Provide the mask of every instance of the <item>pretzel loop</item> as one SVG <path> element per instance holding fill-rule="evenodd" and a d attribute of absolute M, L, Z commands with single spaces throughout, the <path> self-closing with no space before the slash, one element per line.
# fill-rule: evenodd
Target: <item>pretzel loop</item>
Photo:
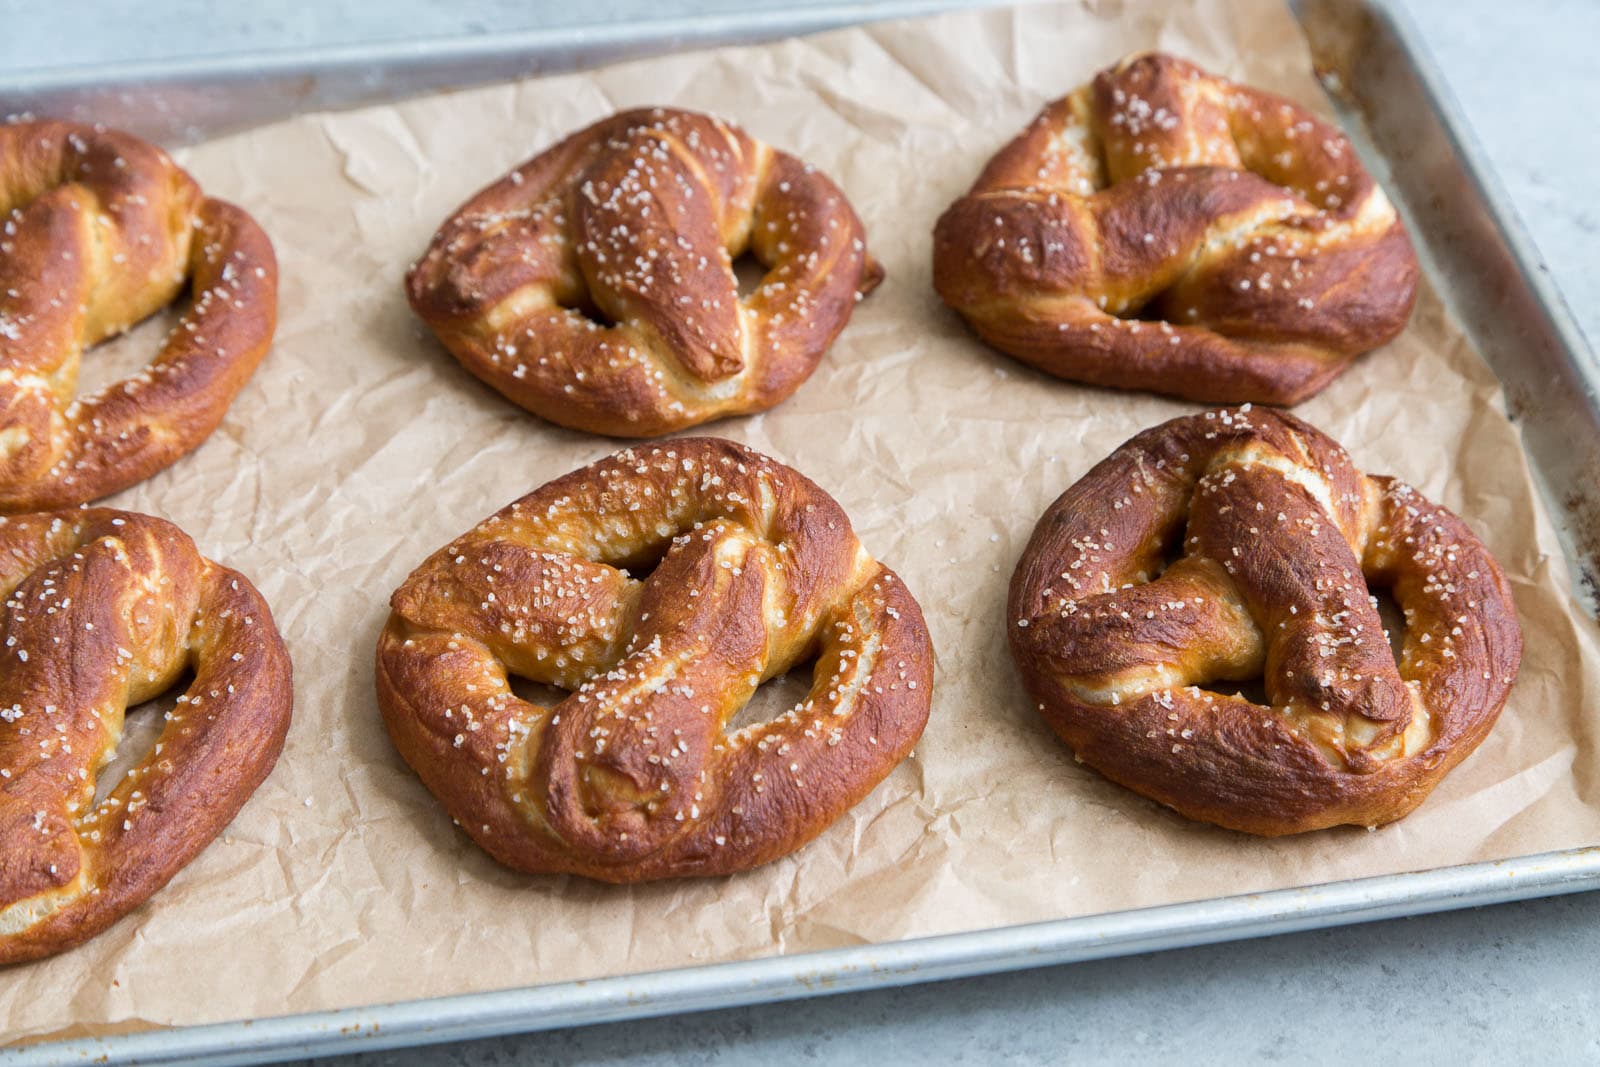
<path fill-rule="evenodd" d="M 1244 408 L 1174 420 L 1134 437 L 1065 493 L 1043 516 L 1012 580 L 1009 627 L 1013 653 L 1043 716 L 1083 760 L 1117 781 L 1197 818 L 1257 833 L 1288 833 L 1345 823 L 1373 825 L 1402 817 L 1484 738 L 1497 717 L 1520 662 L 1521 639 L 1508 586 L 1496 562 L 1462 521 L 1395 480 L 1364 476 L 1333 441 L 1291 416 Z M 1389 587 L 1407 619 L 1403 649 L 1397 664 L 1369 587 Z M 1204 687 L 1262 677 L 1270 707 Z"/>
<path fill-rule="evenodd" d="M 99 498 L 140 481 L 195 448 L 211 433 L 268 348 L 275 324 L 276 264 L 270 242 L 247 214 L 228 203 L 204 197 L 197 185 L 160 150 L 119 132 L 64 123 L 0 124 L 0 316 L 0 512 L 44 510 Z M 75 400 L 80 361 L 86 349 L 126 330 L 171 303 L 187 285 L 195 296 L 158 353 L 142 373 Z"/>
<path fill-rule="evenodd" d="M 505 864 L 532 871 L 569 871 L 611 881 L 731 872 L 783 855 L 817 834 L 881 780 L 917 740 L 928 714 L 931 659 L 920 609 L 891 572 L 865 554 L 837 503 L 799 475 L 729 441 L 686 439 L 663 448 L 624 452 L 552 483 L 494 516 L 423 564 L 393 596 L 394 612 L 378 649 L 379 692 L 389 729 L 402 754 L 472 837 Z M 728 725 L 761 684 L 816 656 L 809 696 L 782 717 L 729 732 Z M 509 673 L 572 691 L 552 708 L 521 701 L 509 688 Z M 626 571 L 660 558 L 642 582 Z"/>
<path fill-rule="evenodd" d="M 1318 392 L 1357 355 L 1390 341 L 1404 327 L 1414 302 L 1418 271 L 1415 254 L 1393 208 L 1340 131 L 1288 101 L 1220 79 L 1171 56 L 1148 54 L 1126 60 L 1042 111 L 1027 129 L 993 158 L 969 193 L 947 210 L 935 229 L 934 286 L 989 344 L 1056 376 L 1116 387 L 1149 389 L 1201 401 L 1296 403 Z"/>
<path fill-rule="evenodd" d="M 227 825 L 276 760 L 287 728 L 291 701 L 288 660 L 264 601 L 242 577 L 202 558 L 187 537 L 165 522 L 127 512 L 88 510 L 0 519 L 0 842 L 0 964 L 49 954 L 86 939 L 115 921 L 163 885 Z M 147 756 L 97 803 L 97 777 L 117 752 L 126 709 L 167 691 L 187 670 L 194 675 Z"/>
<path fill-rule="evenodd" d="M 865 252 L 863 227 L 838 188 L 822 173 L 720 121 L 690 112 L 656 109 L 621 113 L 578 132 L 473 197 L 442 227 L 407 277 L 411 305 L 464 367 L 518 404 L 560 425 L 619 436 L 652 436 L 726 415 L 765 410 L 789 395 L 808 377 L 844 325 L 856 300 L 879 284 L 883 271 Z M 767 270 L 756 290 L 741 298 L 732 263 L 748 250 Z"/>

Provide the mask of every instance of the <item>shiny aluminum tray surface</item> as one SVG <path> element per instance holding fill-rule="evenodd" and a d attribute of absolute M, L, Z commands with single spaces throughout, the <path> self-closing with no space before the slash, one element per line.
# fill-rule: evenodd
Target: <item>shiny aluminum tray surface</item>
<path fill-rule="evenodd" d="M 0 1058 L 19 1063 L 242 1063 L 461 1039 L 852 991 L 1245 938 L 1600 888 L 1600 847 L 1293 889 L 806 954 L 263 1020 L 73 1040 L 0 1051 Z M 1346 127 L 1405 214 L 1431 277 L 1499 377 L 1564 543 L 1574 588 L 1592 613 L 1600 596 L 1600 368 L 1489 169 L 1414 27 L 1380 0 L 1291 0 Z M 959 0 L 891 0 L 870 4 L 829 4 L 773 12 L 463 39 L 51 72 L 0 81 L 0 115 L 31 113 L 106 122 L 172 146 L 305 111 L 346 107 L 692 47 L 772 39 L 853 23 L 972 6 Z"/>

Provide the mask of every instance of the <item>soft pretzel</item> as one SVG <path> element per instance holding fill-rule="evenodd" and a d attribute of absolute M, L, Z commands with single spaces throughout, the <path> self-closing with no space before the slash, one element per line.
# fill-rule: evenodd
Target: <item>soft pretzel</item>
<path fill-rule="evenodd" d="M 0 126 L 0 366 L 0 512 L 34 511 L 82 503 L 123 489 L 168 466 L 208 438 L 264 355 L 275 329 L 277 271 L 271 243 L 245 211 L 202 194 L 193 180 L 158 148 L 118 131 L 63 122 L 29 122 Z M 185 315 L 145 371 L 81 399 L 73 399 L 84 349 L 125 330 L 171 303 L 187 283 L 193 295 Z"/>
<path fill-rule="evenodd" d="M 264 600 L 243 576 L 202 558 L 190 538 L 168 522 L 129 512 L 93 508 L 0 519 L 0 963 L 11 963 L 61 952 L 102 931 L 156 892 L 222 831 L 273 767 L 284 740 L 292 705 L 290 662 Z M 194 675 L 148 754 L 97 804 L 97 777 L 116 752 L 127 708 L 163 693 L 188 670 Z"/>
<path fill-rule="evenodd" d="M 991 345 L 1053 375 L 1099 385 L 1150 390 L 1198 401 L 1296 403 L 1319 392 L 1356 356 L 1390 341 L 1404 328 L 1414 302 L 1419 268 L 1403 224 L 1342 133 L 1289 101 L 1221 79 L 1171 55 L 1147 54 L 1129 58 L 1050 106 L 992 159 L 970 192 L 949 208 L 935 227 L 934 280 L 939 294 Z"/>
<path fill-rule="evenodd" d="M 406 279 L 411 306 L 466 369 L 525 409 L 563 426 L 620 437 L 654 436 L 724 416 L 763 411 L 788 397 L 807 379 L 847 321 L 855 302 L 882 281 L 882 270 L 866 253 L 863 227 L 838 186 L 810 165 L 755 140 L 735 126 L 692 112 L 660 108 L 619 113 L 566 138 L 474 196 L 444 224 Z M 747 251 L 767 269 L 759 285 L 743 298 L 731 263 Z"/>
<path fill-rule="evenodd" d="M 912 749 L 929 715 L 933 653 L 919 606 L 893 573 L 866 553 L 837 502 L 799 473 L 730 441 L 692 438 L 622 452 L 558 479 L 502 510 L 424 562 L 397 591 L 376 655 L 379 703 L 397 749 L 465 831 L 501 863 L 529 872 L 569 872 L 611 882 L 732 873 L 788 854 L 813 838 L 870 791 Z M 778 718 L 731 731 L 728 724 L 761 684 L 815 655 L 814 684 L 805 700 Z M 508 673 L 570 691 L 552 708 L 529 703 L 511 692 Z M 642 581 L 628 571 L 655 566 Z"/>
<path fill-rule="evenodd" d="M 1343 824 L 1374 826 L 1403 817 L 1482 741 L 1496 721 L 1519 666 L 1522 640 L 1508 585 L 1496 562 L 1463 521 L 1393 478 L 1364 476 L 1335 442 L 1292 416 L 1247 407 L 1174 419 L 1133 437 L 1058 499 L 1042 517 L 1013 577 L 1007 622 L 1013 655 L 1040 713 L 1083 761 L 1112 779 L 1194 818 L 1257 834 L 1281 835 Z M 1397 663 L 1369 588 L 1390 588 L 1407 621 Z M 1215 682 L 1263 677 L 1270 707 L 1205 688 Z"/>

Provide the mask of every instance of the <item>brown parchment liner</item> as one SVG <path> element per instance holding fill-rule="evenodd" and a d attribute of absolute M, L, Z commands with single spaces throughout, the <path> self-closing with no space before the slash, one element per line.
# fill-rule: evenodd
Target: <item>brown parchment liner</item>
<path fill-rule="evenodd" d="M 1600 691 L 1600 639 L 1567 594 L 1564 564 L 1492 375 L 1425 285 L 1410 329 L 1296 411 L 1346 445 L 1364 470 L 1399 475 L 1465 517 L 1499 556 L 1514 586 L 1528 653 L 1500 726 L 1413 816 L 1393 826 L 1263 841 L 1186 821 L 1078 766 L 1032 711 L 1015 678 L 1001 630 L 1007 580 L 1036 519 L 1054 497 L 1128 435 L 1194 406 L 1056 382 L 982 347 L 934 297 L 928 277 L 934 218 L 1039 107 L 1130 50 L 1158 47 L 1325 110 L 1298 27 L 1278 0 L 1131 0 L 968 14 L 861 28 L 772 45 L 688 54 L 351 112 L 301 117 L 180 153 L 209 193 L 246 204 L 273 237 L 282 266 L 282 319 L 273 351 L 212 439 L 195 454 L 110 503 L 178 521 L 209 556 L 248 573 L 271 602 L 296 663 L 296 719 L 277 769 L 228 832 L 146 905 L 89 944 L 55 959 L 0 972 L 0 1016 L 7 1041 L 268 1016 L 821 949 L 1506 857 L 1600 841 L 1592 708 Z M 828 171 L 849 194 L 888 273 L 809 382 L 775 411 L 710 427 L 795 465 L 840 499 L 870 551 L 899 572 L 925 608 L 939 658 L 932 722 L 916 752 L 867 800 L 801 853 L 740 877 L 629 888 L 503 871 L 459 833 L 386 742 L 373 695 L 372 655 L 390 592 L 424 556 L 510 500 L 619 446 L 537 421 L 469 377 L 421 330 L 401 299 L 401 272 L 462 198 L 567 132 L 619 107 L 657 103 L 713 110 Z"/>

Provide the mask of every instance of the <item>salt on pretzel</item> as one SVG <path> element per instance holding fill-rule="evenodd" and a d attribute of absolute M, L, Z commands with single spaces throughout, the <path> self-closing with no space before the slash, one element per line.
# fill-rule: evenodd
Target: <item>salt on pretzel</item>
<path fill-rule="evenodd" d="M 1007 623 L 1012 652 L 1039 712 L 1079 758 L 1107 777 L 1194 818 L 1257 834 L 1279 835 L 1343 824 L 1374 826 L 1405 816 L 1489 733 L 1521 663 L 1521 636 L 1508 584 L 1494 558 L 1462 520 L 1395 479 L 1363 475 L 1334 441 L 1290 415 L 1246 407 L 1175 419 L 1133 437 L 1060 497 L 1042 517 L 1012 579 Z M 1369 588 L 1390 588 L 1407 622 L 1397 663 Z M 1270 707 L 1204 688 L 1219 681 L 1263 677 Z M 1176 560 L 1162 569 L 1166 552 L 1181 548 Z"/>
<path fill-rule="evenodd" d="M 932 653 L 920 607 L 894 574 L 866 553 L 837 502 L 797 472 L 728 440 L 694 438 L 627 450 L 551 482 L 496 514 L 424 562 L 397 591 L 377 652 L 377 694 L 391 736 L 401 754 L 464 830 L 501 863 L 528 872 L 569 872 L 611 882 L 731 873 L 786 855 L 813 838 L 861 799 L 908 753 L 924 728 L 930 705 Z M 729 732 L 728 724 L 761 684 L 815 655 L 814 683 L 806 700 L 777 719 Z M 570 691 L 551 708 L 521 700 L 509 687 L 508 673 Z M 642 582 L 628 570 L 655 565 Z"/>
<path fill-rule="evenodd" d="M 513 402 L 558 425 L 620 437 L 654 436 L 721 417 L 766 410 L 789 396 L 809 377 L 861 298 L 880 282 L 884 272 L 866 253 L 863 226 L 839 188 L 818 170 L 718 119 L 687 111 L 657 108 L 621 112 L 570 136 L 471 198 L 441 227 L 405 282 L 412 307 L 463 366 Z M 732 262 L 748 250 L 767 270 L 758 287 L 742 298 Z"/>
<path fill-rule="evenodd" d="M 129 512 L 94 509 L 0 517 L 0 965 L 67 950 L 102 931 L 156 892 L 223 830 L 272 768 L 284 741 L 292 705 L 290 662 L 265 601 L 243 576 L 204 559 L 188 537 L 168 522 Z M 127 709 L 169 689 L 188 670 L 194 680 L 169 714 L 152 751 L 97 803 L 97 776 L 116 753 Z"/>
<path fill-rule="evenodd" d="M 934 286 L 988 344 L 1052 375 L 1099 385 L 1150 390 L 1199 401 L 1297 403 L 1319 392 L 1358 355 L 1386 343 L 1403 330 L 1414 302 L 1419 267 L 1402 223 L 1342 132 L 1292 102 L 1213 76 L 1169 54 L 1131 56 L 1047 108 L 990 162 L 971 190 L 948 209 L 934 229 Z"/>
<path fill-rule="evenodd" d="M 148 477 L 194 449 L 210 435 L 269 347 L 275 326 L 277 269 L 270 241 L 244 210 L 202 194 L 192 178 L 159 149 L 122 132 L 64 122 L 26 122 L 0 126 L 0 350 L 0 512 L 41 511 L 101 498 Z M 128 329 L 171 303 L 188 284 L 193 294 L 185 313 L 145 371 L 75 400 L 79 366 L 86 348 Z"/>

